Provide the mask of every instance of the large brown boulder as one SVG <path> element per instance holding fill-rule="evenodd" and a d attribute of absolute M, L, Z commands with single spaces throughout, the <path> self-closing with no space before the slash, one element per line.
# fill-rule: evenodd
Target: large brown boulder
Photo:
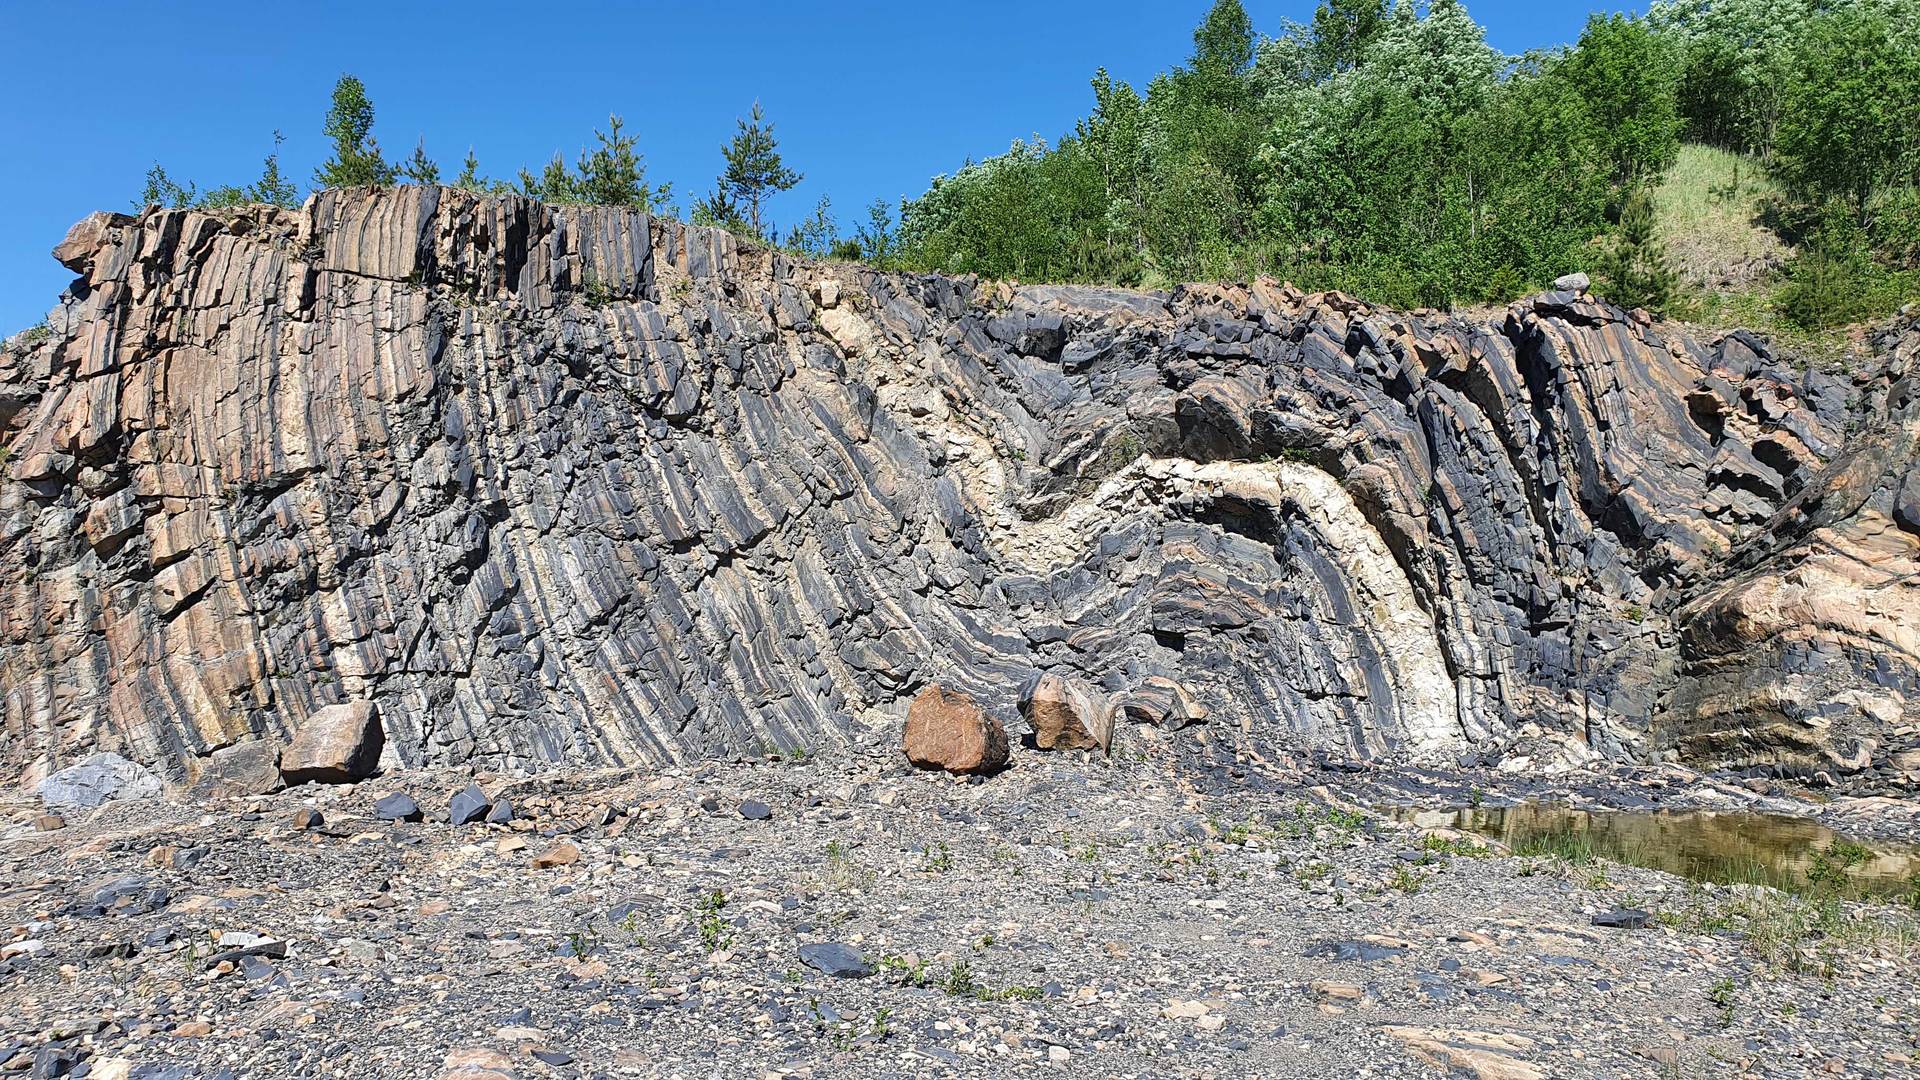
<path fill-rule="evenodd" d="M 1040 749 L 1098 749 L 1105 753 L 1111 745 L 1115 709 L 1107 695 L 1077 679 L 1046 673 L 1037 678 L 1021 698 L 1020 712 L 1033 728 L 1036 744 Z"/>
<path fill-rule="evenodd" d="M 374 703 L 362 701 L 326 706 L 314 713 L 296 730 L 292 743 L 281 753 L 280 770 L 288 785 L 308 782 L 345 783 L 365 778 L 375 772 L 384 744 L 384 734 Z"/>
<path fill-rule="evenodd" d="M 910 706 L 902 744 L 909 761 L 920 768 L 939 768 L 953 773 L 982 774 L 996 772 L 1008 763 L 1010 752 L 1006 731 L 999 719 L 986 713 L 966 694 L 933 684 L 919 694 Z"/>
<path fill-rule="evenodd" d="M 198 799 L 219 799 L 267 794 L 279 789 L 284 783 L 279 761 L 281 749 L 276 743 L 266 740 L 250 740 L 214 752 L 198 764 L 190 791 Z"/>

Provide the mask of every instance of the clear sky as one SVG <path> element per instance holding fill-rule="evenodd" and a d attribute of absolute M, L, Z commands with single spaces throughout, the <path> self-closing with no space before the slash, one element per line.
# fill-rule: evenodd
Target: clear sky
<path fill-rule="evenodd" d="M 389 157 L 404 157 L 420 136 L 449 178 L 471 144 L 487 174 L 508 177 L 563 150 L 571 160 L 615 111 L 639 137 L 651 181 L 672 180 L 683 207 L 709 188 L 721 166 L 719 147 L 757 96 L 774 122 L 787 162 L 806 179 L 772 205 L 775 221 L 792 224 L 826 193 L 848 232 L 872 198 L 919 194 L 930 176 L 1003 150 L 1015 136 L 1059 136 L 1092 104 L 1087 82 L 1098 66 L 1138 85 L 1184 59 L 1210 0 L 981 0 L 938 4 L 877 0 L 710 0 L 704 3 L 595 4 L 330 0 L 326 3 L 136 0 L 0 0 L 0 148 L 0 336 L 36 323 L 72 276 L 47 255 L 71 224 L 95 209 L 127 210 L 152 162 L 204 187 L 255 180 L 276 128 L 286 133 L 282 168 L 305 187 L 327 148 L 320 131 L 333 80 L 344 71 L 362 77 L 376 106 L 375 134 Z M 1592 4 L 1469 0 L 1495 46 L 1511 53 L 1574 40 Z M 1273 33 L 1285 18 L 1308 19 L 1314 0 L 1244 0 L 1259 32 Z"/>

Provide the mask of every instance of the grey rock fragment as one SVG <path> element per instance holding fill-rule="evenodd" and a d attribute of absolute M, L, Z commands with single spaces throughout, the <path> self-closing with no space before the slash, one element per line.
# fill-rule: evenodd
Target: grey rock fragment
<path fill-rule="evenodd" d="M 423 812 L 414 799 L 403 793 L 394 793 L 383 797 L 376 801 L 374 808 L 375 814 L 379 820 L 417 822 L 423 819 Z"/>
<path fill-rule="evenodd" d="M 469 785 L 453 796 L 449 806 L 449 823 L 455 825 L 465 825 L 482 819 L 490 813 L 491 806 L 483 790 L 477 785 Z"/>

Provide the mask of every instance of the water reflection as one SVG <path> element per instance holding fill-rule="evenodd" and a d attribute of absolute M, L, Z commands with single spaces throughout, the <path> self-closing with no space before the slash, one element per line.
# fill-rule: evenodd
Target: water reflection
<path fill-rule="evenodd" d="M 1856 842 L 1806 818 L 1731 812 L 1586 811 L 1553 804 L 1521 804 L 1510 806 L 1437 809 L 1393 808 L 1388 815 L 1427 828 L 1450 828 L 1495 838 L 1515 850 L 1583 850 L 1612 861 L 1656 869 L 1697 880 L 1724 883 L 1758 883 L 1799 890 L 1826 884 L 1848 895 L 1915 902 L 1920 883 L 1920 848 L 1882 842 Z"/>

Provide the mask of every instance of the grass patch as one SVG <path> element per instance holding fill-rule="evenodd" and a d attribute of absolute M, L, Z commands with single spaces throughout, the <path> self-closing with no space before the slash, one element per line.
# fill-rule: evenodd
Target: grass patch
<path fill-rule="evenodd" d="M 1864 352 L 1864 329 L 1892 314 L 1905 303 L 1920 298 L 1920 270 L 1898 269 L 1876 263 L 1863 246 L 1851 251 L 1852 259 L 1810 258 L 1769 227 L 1788 205 L 1784 194 L 1757 160 L 1718 148 L 1691 144 L 1682 146 L 1675 164 L 1652 193 L 1658 237 L 1680 282 L 1672 316 L 1713 330 L 1745 328 L 1766 336 L 1787 353 L 1822 369 L 1845 370 L 1851 354 Z M 1843 299 L 1843 310 L 1825 310 Z"/>
<path fill-rule="evenodd" d="M 1759 163 L 1730 151 L 1690 143 L 1681 147 L 1675 164 L 1652 193 L 1657 231 L 1666 247 L 1669 262 L 1687 290 L 1721 290 L 1749 285 L 1767 278 L 1791 254 L 1787 245 L 1760 221 L 1768 205 L 1780 197 L 1780 191 Z"/>
<path fill-rule="evenodd" d="M 1513 854 L 1522 857 L 1547 857 L 1556 858 L 1572 866 L 1588 866 L 1598 859 L 1595 847 L 1591 840 L 1583 835 L 1569 831 L 1536 836 L 1523 841 L 1513 848 Z"/>
<path fill-rule="evenodd" d="M 1778 971 L 1832 979 L 1847 959 L 1865 956 L 1883 957 L 1908 965 L 1920 956 L 1920 924 L 1895 908 L 1849 903 L 1832 894 L 1799 895 L 1765 887 L 1740 886 L 1711 898 L 1698 889 L 1692 892 L 1686 907 L 1656 913 L 1661 924 L 1680 930 L 1707 933 L 1737 932 L 1744 937 L 1749 954 Z"/>

